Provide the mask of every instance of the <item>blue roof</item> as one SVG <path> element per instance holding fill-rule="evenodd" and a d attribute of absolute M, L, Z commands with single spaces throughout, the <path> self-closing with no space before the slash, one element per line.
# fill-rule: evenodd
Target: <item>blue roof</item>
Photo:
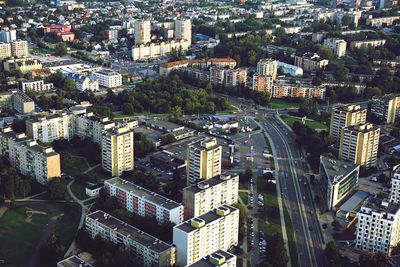
<path fill-rule="evenodd" d="M 74 73 L 67 73 L 65 77 L 73 80 L 78 83 L 83 83 L 86 79 L 90 79 L 92 81 L 97 80 L 96 76 L 93 74 L 88 75 L 90 76 L 86 76 Z"/>

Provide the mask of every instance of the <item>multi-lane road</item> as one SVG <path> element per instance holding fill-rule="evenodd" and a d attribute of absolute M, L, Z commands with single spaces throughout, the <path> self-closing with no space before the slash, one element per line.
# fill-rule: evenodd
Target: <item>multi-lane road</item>
<path fill-rule="evenodd" d="M 288 130 L 281 120 L 274 115 L 261 112 L 258 116 L 262 127 L 267 133 L 274 148 L 275 165 L 279 176 L 281 188 L 281 195 L 287 208 L 293 224 L 299 265 L 304 267 L 319 266 L 326 266 L 323 248 L 324 248 L 323 239 L 318 220 L 316 215 L 312 197 L 305 173 L 303 168 L 304 160 L 296 143 L 292 132 Z"/>

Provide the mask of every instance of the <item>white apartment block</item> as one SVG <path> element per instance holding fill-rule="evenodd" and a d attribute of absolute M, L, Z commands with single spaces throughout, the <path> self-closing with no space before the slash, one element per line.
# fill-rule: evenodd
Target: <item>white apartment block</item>
<path fill-rule="evenodd" d="M 101 145 L 102 155 L 102 168 L 113 176 L 119 176 L 125 171 L 133 170 L 134 164 L 134 136 L 133 131 L 127 127 L 122 127 L 118 128 L 114 128 L 104 131 Z"/>
<path fill-rule="evenodd" d="M 222 267 L 236 267 L 237 265 L 237 260 L 236 256 L 228 252 L 221 250 L 219 250 L 215 252 L 190 265 L 187 266 L 190 267 L 214 267 L 218 266 Z"/>
<path fill-rule="evenodd" d="M 184 209 L 183 205 L 137 185 L 131 182 L 122 179 L 117 177 L 104 181 L 105 189 L 110 197 L 116 197 L 120 206 L 124 208 L 128 211 L 136 214 L 140 216 L 152 217 L 156 219 L 160 224 L 164 222 L 171 222 L 177 224 L 182 223 L 184 218 Z"/>
<path fill-rule="evenodd" d="M 176 250 L 174 246 L 166 243 L 138 229 L 100 210 L 86 215 L 85 229 L 93 239 L 99 234 L 103 239 L 111 242 L 115 244 L 122 244 L 129 250 L 132 262 L 132 266 L 155 267 L 164 267 L 175 266 L 176 254 Z"/>
<path fill-rule="evenodd" d="M 267 59 L 261 59 L 257 64 L 257 73 L 260 75 L 268 75 L 272 76 L 273 80 L 275 80 L 277 76 L 277 64 L 278 64 L 276 60 L 269 58 Z"/>
<path fill-rule="evenodd" d="M 29 56 L 28 46 L 28 42 L 23 40 L 16 40 L 11 43 L 11 52 L 13 57 L 17 57 L 17 58 L 21 57 L 25 57 Z"/>
<path fill-rule="evenodd" d="M 324 40 L 324 46 L 325 46 L 332 50 L 335 56 L 339 58 L 345 56 L 347 43 L 345 40 L 336 38 L 328 38 Z"/>
<path fill-rule="evenodd" d="M 136 20 L 134 24 L 135 31 L 134 32 L 135 41 L 135 45 L 151 43 L 151 25 L 150 21 L 144 21 Z"/>
<path fill-rule="evenodd" d="M 1 60 L 11 57 L 11 45 L 8 43 L 0 43 L 0 60 Z"/>
<path fill-rule="evenodd" d="M 188 219 L 193 217 L 197 217 L 204 214 L 213 209 L 225 204 L 231 205 L 237 203 L 238 199 L 239 179 L 239 175 L 223 173 L 221 175 L 200 182 L 195 185 L 189 186 L 183 189 L 183 198 L 182 203 L 185 208 L 185 218 Z"/>
<path fill-rule="evenodd" d="M 53 114 L 49 116 L 35 119 L 30 119 L 26 121 L 26 128 L 27 136 L 32 139 L 38 140 L 43 143 L 50 143 L 56 140 L 60 139 L 64 139 L 69 140 L 73 137 L 74 133 L 74 122 L 72 114 L 68 114 L 64 112 L 56 114 Z"/>
<path fill-rule="evenodd" d="M 400 234 L 399 211 L 400 203 L 390 203 L 385 200 L 374 198 L 369 198 L 363 205 L 357 215 L 358 222 L 356 227 L 356 247 L 374 253 L 382 253 L 385 255 L 390 255 L 392 247 L 396 246 L 400 240 Z"/>
<path fill-rule="evenodd" d="M 220 250 L 228 250 L 233 246 L 238 245 L 239 214 L 239 210 L 228 205 L 223 205 L 207 213 L 189 220 L 181 224 L 174 227 L 173 232 L 173 242 L 176 246 L 177 256 L 177 264 L 181 266 L 186 266 L 194 263 L 200 260 L 206 256 Z"/>
<path fill-rule="evenodd" d="M 75 120 L 74 126 L 75 128 L 74 130 L 76 135 L 83 139 L 87 138 L 91 139 L 94 143 L 101 144 L 102 140 L 103 132 L 106 130 L 111 129 L 115 127 L 115 123 L 111 121 L 107 117 L 101 118 L 94 116 L 92 112 L 89 112 L 84 114 L 75 116 L 74 120 Z"/>
<path fill-rule="evenodd" d="M 201 180 L 208 179 L 217 176 L 221 174 L 221 170 L 222 148 L 217 142 L 216 138 L 205 138 L 201 140 L 190 144 L 189 144 L 187 148 L 187 184 L 192 185 L 196 183 Z"/>
<path fill-rule="evenodd" d="M 108 88 L 113 88 L 122 86 L 122 75 L 116 72 L 112 71 L 108 71 L 102 70 L 103 71 L 98 71 L 93 74 L 96 76 L 100 86 L 102 86 Z"/>
<path fill-rule="evenodd" d="M 20 87 L 23 92 L 29 91 L 38 92 L 43 92 L 48 91 L 53 89 L 54 87 L 53 83 L 47 83 L 47 84 L 42 80 L 32 80 L 30 81 L 23 81 L 20 83 Z"/>
<path fill-rule="evenodd" d="M 12 131 L 11 128 L 4 128 L 0 134 L 0 154 L 8 158 L 11 165 L 22 173 L 20 174 L 32 176 L 38 183 L 45 185 L 52 178 L 61 176 L 60 161 L 60 155 L 54 151 L 51 147 L 44 147 L 37 144 L 37 142 L 31 139 L 27 138 L 25 134 L 17 134 Z"/>
<path fill-rule="evenodd" d="M 184 52 L 188 50 L 190 46 L 190 42 L 186 40 L 173 40 L 159 43 L 149 43 L 136 45 L 136 43 L 132 48 L 132 59 L 135 61 L 140 60 L 144 60 L 156 58 L 163 56 L 166 56 L 172 52 L 180 50 Z"/>
<path fill-rule="evenodd" d="M 391 185 L 390 198 L 390 202 L 395 203 L 400 203 L 400 167 L 398 167 L 394 170 L 393 175 L 393 176 L 391 179 Z"/>
<path fill-rule="evenodd" d="M 178 40 L 184 40 L 189 41 L 189 45 L 191 44 L 192 36 L 192 29 L 191 20 L 189 19 L 178 19 L 180 20 L 175 20 L 175 39 Z"/>

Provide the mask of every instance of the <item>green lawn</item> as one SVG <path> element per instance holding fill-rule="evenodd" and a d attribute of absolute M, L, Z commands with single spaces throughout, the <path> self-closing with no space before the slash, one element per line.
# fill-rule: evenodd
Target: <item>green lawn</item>
<path fill-rule="evenodd" d="M 293 123 L 297 121 L 298 122 L 302 123 L 302 118 L 288 115 L 281 115 L 282 120 L 291 127 L 292 127 Z M 316 129 L 321 129 L 326 130 L 327 128 L 328 127 L 324 124 L 313 120 L 307 119 L 305 123 L 305 124 L 311 128 Z"/>
<path fill-rule="evenodd" d="M 246 192 L 239 192 L 239 196 L 242 200 L 245 205 L 249 204 L 248 203 L 248 193 Z"/>
<path fill-rule="evenodd" d="M 299 104 L 297 103 L 288 102 L 284 100 L 278 99 L 272 99 L 268 107 L 274 109 L 281 109 L 294 108 L 298 108 L 299 106 Z"/>
<path fill-rule="evenodd" d="M 15 265 L 26 264 L 34 250 L 38 241 L 39 241 L 45 226 L 50 218 L 50 214 L 44 209 L 34 204 L 31 208 L 34 210 L 38 210 L 46 212 L 46 214 L 33 214 L 29 220 L 26 215 L 27 206 L 17 208 L 12 210 L 8 210 L 0 219 L 0 259 L 4 259 L 6 264 Z"/>
<path fill-rule="evenodd" d="M 81 200 L 88 198 L 86 195 L 85 190 L 85 186 L 80 184 L 76 182 L 73 182 L 71 186 L 71 190 L 76 197 Z"/>
<path fill-rule="evenodd" d="M 290 255 L 291 265 L 294 266 L 299 266 L 298 262 L 298 258 L 296 245 L 294 236 L 294 232 L 292 222 L 289 215 L 288 211 L 285 205 L 284 206 L 284 215 L 286 230 L 288 238 L 288 243 Z"/>
<path fill-rule="evenodd" d="M 83 172 L 89 168 L 84 157 L 79 156 L 79 155 L 72 150 L 64 153 L 69 153 L 72 157 L 72 161 L 69 165 L 64 167 L 63 170 L 63 172 L 69 175 L 74 176 L 80 175 Z"/>

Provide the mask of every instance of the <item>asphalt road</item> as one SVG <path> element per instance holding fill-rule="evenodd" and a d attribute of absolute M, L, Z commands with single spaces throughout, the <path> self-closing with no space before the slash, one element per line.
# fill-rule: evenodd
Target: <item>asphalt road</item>
<path fill-rule="evenodd" d="M 271 138 L 276 150 L 275 160 L 279 166 L 279 178 L 281 182 L 281 193 L 291 218 L 294 229 L 299 265 L 304 267 L 319 266 L 326 266 L 326 261 L 323 250 L 324 245 L 318 220 L 316 216 L 311 193 L 306 180 L 303 167 L 304 161 L 301 156 L 299 148 L 295 142 L 293 134 L 284 126 L 282 122 L 272 116 L 265 117 L 262 113 L 258 115 L 262 126 Z"/>

